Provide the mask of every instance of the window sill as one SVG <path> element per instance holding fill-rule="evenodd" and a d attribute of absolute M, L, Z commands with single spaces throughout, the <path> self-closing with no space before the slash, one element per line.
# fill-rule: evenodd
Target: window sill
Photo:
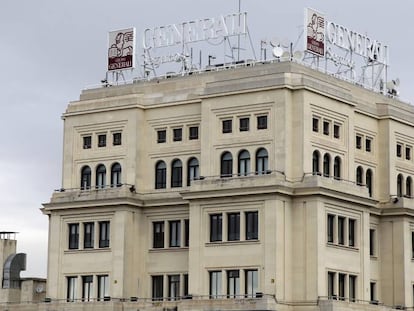
<path fill-rule="evenodd" d="M 378 260 L 378 256 L 376 255 L 370 255 L 370 259 L 373 260 L 377 261 Z"/>
<path fill-rule="evenodd" d="M 251 240 L 233 241 L 223 241 L 209 242 L 205 243 L 205 246 L 208 247 L 222 246 L 239 245 L 243 245 L 256 244 L 260 244 L 260 240 L 256 239 L 257 240 Z"/>
<path fill-rule="evenodd" d="M 88 253 L 106 252 L 111 252 L 111 248 L 107 247 L 105 248 L 96 248 L 78 249 L 68 249 L 64 250 L 64 254 L 71 254 Z"/>
<path fill-rule="evenodd" d="M 149 249 L 149 252 L 152 253 L 169 252 L 179 252 L 188 251 L 189 248 L 187 247 L 170 247 L 166 248 L 155 248 Z"/>
<path fill-rule="evenodd" d="M 360 249 L 354 246 L 351 246 L 336 244 L 329 242 L 327 242 L 327 246 L 330 247 L 340 249 L 342 249 L 358 252 L 359 250 Z"/>

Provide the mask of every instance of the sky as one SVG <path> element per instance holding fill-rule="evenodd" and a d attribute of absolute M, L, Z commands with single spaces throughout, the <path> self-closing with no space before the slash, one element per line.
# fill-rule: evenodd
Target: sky
<path fill-rule="evenodd" d="M 61 174 L 63 139 L 63 123 L 61 116 L 69 102 L 77 100 L 82 89 L 99 84 L 106 74 L 107 36 L 109 31 L 132 27 L 136 28 L 138 39 L 140 43 L 144 29 L 153 27 L 218 16 L 238 12 L 239 0 L 119 0 L 115 1 L 99 0 L 0 0 L 0 166 L 0 231 L 17 231 L 17 251 L 27 253 L 27 270 L 20 275 L 26 277 L 47 277 L 47 252 L 48 218 L 39 211 L 43 203 L 48 202 L 54 190 L 61 187 Z M 391 1 L 377 0 L 349 0 L 345 1 L 311 0 L 278 1 L 274 0 L 240 0 L 242 10 L 248 13 L 248 25 L 252 44 L 258 57 L 260 53 L 260 41 L 278 38 L 287 42 L 296 42 L 303 28 L 304 20 L 304 8 L 309 7 L 326 14 L 326 18 L 360 33 L 365 34 L 389 46 L 389 59 L 388 78 L 393 79 L 399 78 L 401 82 L 399 89 L 400 99 L 406 102 L 414 102 L 414 88 L 410 87 L 414 70 L 414 63 L 411 57 L 414 46 L 414 41 L 409 39 L 414 2 L 404 0 Z M 204 59 L 209 52 L 205 50 Z"/>

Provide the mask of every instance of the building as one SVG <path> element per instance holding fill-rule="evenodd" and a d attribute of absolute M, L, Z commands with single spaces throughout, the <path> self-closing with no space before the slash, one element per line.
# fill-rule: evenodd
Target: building
<path fill-rule="evenodd" d="M 414 288 L 414 215 L 413 185 L 414 111 L 413 106 L 293 62 L 245 63 L 181 76 L 160 78 L 123 85 L 83 90 L 78 101 L 71 102 L 64 114 L 64 150 L 62 186 L 44 206 L 43 213 L 50 216 L 47 295 L 50 306 L 91 311 L 98 303 L 100 310 L 117 310 L 120 304 L 126 310 L 323 310 L 412 308 Z"/>

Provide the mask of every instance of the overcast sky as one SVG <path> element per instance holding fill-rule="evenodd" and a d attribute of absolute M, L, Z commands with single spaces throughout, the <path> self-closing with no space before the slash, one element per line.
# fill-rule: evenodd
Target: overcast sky
<path fill-rule="evenodd" d="M 52 191 L 61 187 L 62 125 L 61 115 L 70 101 L 77 100 L 82 89 L 88 86 L 97 84 L 106 75 L 107 31 L 136 26 L 138 42 L 142 37 L 143 29 L 204 18 L 217 17 L 222 14 L 237 12 L 239 0 L 119 0 L 115 1 L 99 0 L 25 0 L 0 0 L 0 127 L 1 142 L 0 163 L 0 201 L 1 205 L 0 231 L 18 231 L 18 252 L 28 253 L 27 270 L 21 276 L 46 277 L 48 219 L 40 212 L 41 204 L 49 201 Z M 410 86 L 414 69 L 412 54 L 414 43 L 411 37 L 411 23 L 414 3 L 406 0 L 391 1 L 377 0 L 318 1 L 306 0 L 283 1 L 269 0 L 241 0 L 242 11 L 248 11 L 248 25 L 256 54 L 260 56 L 260 40 L 278 37 L 295 42 L 303 26 L 304 7 L 311 7 L 326 14 L 327 19 L 378 40 L 389 46 L 390 62 L 388 78 L 401 78 L 400 98 L 409 102 L 414 101 L 414 88 Z"/>

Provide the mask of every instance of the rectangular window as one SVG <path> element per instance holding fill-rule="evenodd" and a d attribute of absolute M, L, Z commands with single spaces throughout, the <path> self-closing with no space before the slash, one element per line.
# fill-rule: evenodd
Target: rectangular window
<path fill-rule="evenodd" d="M 398 157 L 402 157 L 402 146 L 401 144 L 397 144 L 396 147 L 396 156 Z"/>
<path fill-rule="evenodd" d="M 367 152 L 371 152 L 372 148 L 372 139 L 370 138 L 366 138 L 365 143 L 365 151 Z"/>
<path fill-rule="evenodd" d="M 338 124 L 334 124 L 334 138 L 335 138 L 339 139 L 340 137 L 340 125 Z"/>
<path fill-rule="evenodd" d="M 376 283 L 374 282 L 370 282 L 370 302 L 375 304 L 377 300 L 376 299 Z"/>
<path fill-rule="evenodd" d="M 223 120 L 222 123 L 222 133 L 232 133 L 232 121 L 231 119 L 229 120 Z"/>
<path fill-rule="evenodd" d="M 330 214 L 328 214 L 327 217 L 327 239 L 328 243 L 334 243 L 334 226 L 335 216 Z"/>
<path fill-rule="evenodd" d="M 362 149 L 362 137 L 358 135 L 356 137 L 356 148 L 358 149 Z"/>
<path fill-rule="evenodd" d="M 343 217 L 338 217 L 338 244 L 340 245 L 344 245 L 345 243 L 345 218 Z"/>
<path fill-rule="evenodd" d="M 258 290 L 258 270 L 246 270 L 245 273 L 245 292 L 247 297 L 251 298 L 255 298 Z"/>
<path fill-rule="evenodd" d="M 222 292 L 222 272 L 220 271 L 211 271 L 209 272 L 210 280 L 210 290 L 209 292 L 210 298 L 217 299 L 217 298 L 221 298 Z"/>
<path fill-rule="evenodd" d="M 268 120 L 267 115 L 263 116 L 258 116 L 257 119 L 257 129 L 259 130 L 263 129 L 267 129 L 268 125 Z"/>
<path fill-rule="evenodd" d="M 169 246 L 172 247 L 180 247 L 181 229 L 181 223 L 178 219 L 177 221 L 169 221 Z"/>
<path fill-rule="evenodd" d="M 328 299 L 336 299 L 335 288 L 335 273 L 333 272 L 328 272 Z"/>
<path fill-rule="evenodd" d="M 369 252 L 370 250 L 370 256 L 375 256 L 375 246 L 376 236 L 375 236 L 376 234 L 375 229 L 370 229 L 369 244 L 370 242 L 369 246 L 370 244 Z"/>
<path fill-rule="evenodd" d="M 176 300 L 180 295 L 180 275 L 169 275 L 168 278 L 168 294 L 169 300 Z"/>
<path fill-rule="evenodd" d="M 158 130 L 157 133 L 157 143 L 165 143 L 166 141 L 166 130 Z"/>
<path fill-rule="evenodd" d="M 93 296 L 93 276 L 91 275 L 87 275 L 89 276 L 82 276 L 82 301 L 91 301 Z"/>
<path fill-rule="evenodd" d="M 115 146 L 117 145 L 121 145 L 122 143 L 122 133 L 118 132 L 117 133 L 113 133 L 113 145 Z"/>
<path fill-rule="evenodd" d="M 83 149 L 90 149 L 92 145 L 92 137 L 90 136 L 83 136 Z"/>
<path fill-rule="evenodd" d="M 319 132 L 319 119 L 314 117 L 312 120 L 312 128 L 313 132 Z"/>
<path fill-rule="evenodd" d="M 214 215 L 210 215 L 210 240 L 211 242 L 222 241 L 222 214 L 212 214 Z"/>
<path fill-rule="evenodd" d="M 356 276 L 354 275 L 349 275 L 349 301 L 351 302 L 355 302 L 356 300 Z"/>
<path fill-rule="evenodd" d="M 341 300 L 345 300 L 345 286 L 346 274 L 339 273 L 338 278 L 338 283 L 339 281 L 338 287 L 338 291 L 339 299 Z"/>
<path fill-rule="evenodd" d="M 84 244 L 83 246 L 85 249 L 94 247 L 94 223 L 92 222 L 87 222 L 89 223 L 84 223 Z"/>
<path fill-rule="evenodd" d="M 348 246 L 353 247 L 356 245 L 355 242 L 356 232 L 355 234 L 356 228 L 355 223 L 356 225 L 356 220 L 354 219 L 349 219 L 348 222 L 348 235 L 349 237 L 348 242 Z"/>
<path fill-rule="evenodd" d="M 184 222 L 184 227 L 185 225 L 184 232 L 184 246 L 187 247 L 189 246 L 189 234 L 190 230 L 189 225 L 189 219 L 185 219 Z"/>
<path fill-rule="evenodd" d="M 163 299 L 163 276 L 161 275 L 159 276 L 152 276 L 152 300 L 157 301 L 162 301 Z"/>
<path fill-rule="evenodd" d="M 414 231 L 411 232 L 411 237 L 412 251 L 412 259 L 414 259 Z"/>
<path fill-rule="evenodd" d="M 108 221 L 101 221 L 103 222 L 99 222 L 99 248 L 108 248 L 110 244 L 110 222 Z"/>
<path fill-rule="evenodd" d="M 189 296 L 188 285 L 188 274 L 184 274 L 183 276 L 184 280 L 183 289 L 183 295 L 184 297 L 188 297 Z"/>
<path fill-rule="evenodd" d="M 79 224 L 77 223 L 73 223 L 75 224 L 70 224 L 68 225 L 69 233 L 69 249 L 78 249 L 79 247 Z"/>
<path fill-rule="evenodd" d="M 106 145 L 106 134 L 99 134 L 98 137 L 98 147 L 105 147 Z"/>
<path fill-rule="evenodd" d="M 329 135 L 330 133 L 330 122 L 328 121 L 323 121 L 323 134 L 325 135 Z"/>
<path fill-rule="evenodd" d="M 98 295 L 97 297 L 99 301 L 105 300 L 104 299 L 105 297 L 109 297 L 109 276 L 107 275 L 99 275 L 98 278 Z"/>
<path fill-rule="evenodd" d="M 249 118 L 240 118 L 239 121 L 239 130 L 242 131 L 249 131 Z"/>
<path fill-rule="evenodd" d="M 173 130 L 173 141 L 182 141 L 182 128 L 176 128 L 174 129 Z"/>
<path fill-rule="evenodd" d="M 256 211 L 252 212 L 247 212 L 245 213 L 246 221 L 246 240 L 257 240 L 258 238 L 258 212 Z"/>
<path fill-rule="evenodd" d="M 411 160 L 411 147 L 406 147 L 405 150 L 405 156 L 406 160 Z"/>
<path fill-rule="evenodd" d="M 74 302 L 76 299 L 76 291 L 77 291 L 76 287 L 76 283 L 77 277 L 75 276 L 70 276 L 72 277 L 67 277 L 67 301 L 70 302 Z"/>
<path fill-rule="evenodd" d="M 240 240 L 240 213 L 229 213 L 228 215 L 227 213 L 228 225 L 228 241 L 233 241 Z"/>
<path fill-rule="evenodd" d="M 240 279 L 239 270 L 231 270 L 227 271 L 227 297 L 230 298 L 237 298 L 240 294 Z"/>
<path fill-rule="evenodd" d="M 189 127 L 189 140 L 197 140 L 199 137 L 199 130 L 198 126 L 191 126 L 193 127 Z"/>
<path fill-rule="evenodd" d="M 164 222 L 154 222 L 153 225 L 153 248 L 164 248 Z"/>

